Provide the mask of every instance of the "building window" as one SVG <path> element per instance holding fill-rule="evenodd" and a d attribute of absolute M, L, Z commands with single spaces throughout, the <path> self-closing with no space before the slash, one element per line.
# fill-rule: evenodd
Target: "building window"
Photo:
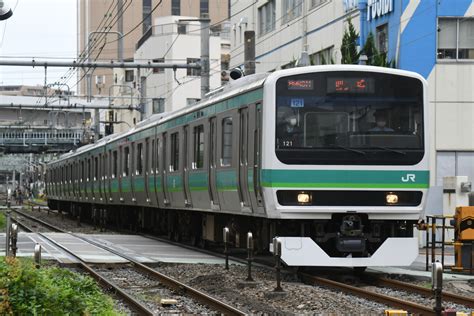
<path fill-rule="evenodd" d="M 317 7 L 318 6 L 328 1 L 329 0 L 311 0 L 311 8 Z"/>
<path fill-rule="evenodd" d="M 143 144 L 139 143 L 138 145 L 137 143 L 136 160 L 136 175 L 141 175 L 143 171 Z"/>
<path fill-rule="evenodd" d="M 177 15 L 177 16 L 181 15 L 180 8 L 180 0 L 172 0 L 172 4 L 171 13 L 173 15 Z"/>
<path fill-rule="evenodd" d="M 200 71 L 199 69 L 191 68 L 187 68 L 187 76 L 200 76 Z M 187 64 L 198 63 L 200 62 L 200 59 L 198 58 L 187 58 Z"/>
<path fill-rule="evenodd" d="M 231 117 L 227 117 L 222 120 L 222 141 L 221 162 L 221 166 L 231 166 L 232 160 L 232 149 L 233 139 L 232 141 L 233 127 L 232 119 Z"/>
<path fill-rule="evenodd" d="M 187 32 L 187 25 L 183 23 L 178 23 L 177 29 L 177 33 L 180 34 L 186 34 Z"/>
<path fill-rule="evenodd" d="M 145 34 L 151 26 L 152 22 L 151 11 L 151 5 L 152 0 L 143 0 L 142 2 L 143 6 L 142 15 L 143 16 L 142 29 L 143 34 Z"/>
<path fill-rule="evenodd" d="M 282 0 L 282 22 L 283 24 L 288 22 L 301 15 L 302 11 L 303 0 Z"/>
<path fill-rule="evenodd" d="M 170 171 L 178 171 L 179 169 L 179 135 L 178 133 L 175 133 L 171 134 L 171 158 Z"/>
<path fill-rule="evenodd" d="M 310 60 L 312 65 L 317 65 L 332 64 L 333 62 L 332 58 L 333 50 L 333 46 L 330 47 L 322 50 L 310 55 Z"/>
<path fill-rule="evenodd" d="M 388 51 L 388 23 L 381 25 L 376 28 L 376 46 L 379 52 L 382 53 L 387 53 Z"/>
<path fill-rule="evenodd" d="M 209 14 L 209 0 L 200 0 L 200 12 L 201 16 L 204 14 Z"/>
<path fill-rule="evenodd" d="M 153 63 L 164 63 L 165 61 L 165 59 L 163 58 L 157 58 L 152 60 Z M 164 68 L 153 68 L 153 73 L 164 73 Z"/>
<path fill-rule="evenodd" d="M 152 114 L 163 113 L 165 110 L 165 99 L 163 98 L 155 98 L 153 99 L 152 100 Z"/>
<path fill-rule="evenodd" d="M 125 70 L 125 80 L 126 82 L 130 82 L 134 81 L 134 70 Z"/>
<path fill-rule="evenodd" d="M 187 98 L 186 100 L 187 106 L 191 106 L 199 102 L 201 100 L 198 98 Z"/>
<path fill-rule="evenodd" d="M 438 59 L 474 59 L 474 19 L 464 18 L 460 19 L 454 18 L 444 18 L 438 20 Z"/>
<path fill-rule="evenodd" d="M 194 164 L 193 168 L 198 169 L 203 168 L 204 162 L 204 127 L 205 126 L 202 125 L 194 127 L 194 160 L 193 158 Z"/>
<path fill-rule="evenodd" d="M 275 0 L 271 0 L 262 6 L 258 9 L 259 27 L 259 35 L 263 35 L 274 30 L 275 28 Z"/>

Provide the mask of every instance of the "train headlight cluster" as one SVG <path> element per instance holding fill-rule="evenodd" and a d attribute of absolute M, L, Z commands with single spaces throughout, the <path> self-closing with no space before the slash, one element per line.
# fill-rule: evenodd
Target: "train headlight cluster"
<path fill-rule="evenodd" d="M 392 204 L 397 204 L 399 200 L 399 199 L 398 195 L 393 193 L 387 193 L 386 196 L 386 200 L 387 204 L 394 205 Z"/>
<path fill-rule="evenodd" d="M 309 193 L 301 192 L 302 193 L 298 193 L 297 198 L 298 203 L 303 204 L 309 204 L 311 201 L 311 195 Z"/>

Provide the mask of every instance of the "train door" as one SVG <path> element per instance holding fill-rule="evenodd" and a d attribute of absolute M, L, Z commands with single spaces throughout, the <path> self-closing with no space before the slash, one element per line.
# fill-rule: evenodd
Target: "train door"
<path fill-rule="evenodd" d="M 116 203 L 120 201 L 121 194 L 120 171 L 120 157 L 119 153 L 121 150 L 121 148 L 118 148 L 112 151 L 111 152 L 111 157 L 112 161 L 110 175 L 110 188 L 109 188 L 112 200 L 108 199 L 112 202 Z"/>
<path fill-rule="evenodd" d="M 183 133 L 181 129 L 175 129 L 169 133 L 168 146 L 167 158 L 169 158 L 167 166 L 169 170 L 167 177 L 167 192 L 169 197 L 170 205 L 173 207 L 185 207 L 185 197 L 183 189 L 183 167 L 184 163 L 183 150 L 182 148 L 183 144 Z"/>
<path fill-rule="evenodd" d="M 161 135 L 158 135 L 152 143 L 152 168 L 154 171 L 154 186 L 152 191 L 154 192 L 154 196 L 156 200 L 156 206 L 160 207 L 164 206 L 164 200 L 165 200 L 163 188 L 163 181 L 162 170 L 159 168 L 162 168 L 162 147 L 161 149 L 162 140 Z"/>
<path fill-rule="evenodd" d="M 188 150 L 189 161 L 191 162 L 188 175 L 188 188 L 191 195 L 192 204 L 193 208 L 205 209 L 209 209 L 211 198 L 210 200 L 209 177 L 209 164 L 210 158 L 208 157 L 209 149 L 208 151 L 209 141 L 205 139 L 209 132 L 209 128 L 206 123 L 204 119 L 189 125 L 189 130 L 190 132 Z"/>
<path fill-rule="evenodd" d="M 248 108 L 242 108 L 239 112 L 239 143 L 238 157 L 239 161 L 238 166 L 239 180 L 238 187 L 240 198 L 241 206 L 243 212 L 251 212 L 251 206 L 249 193 L 248 176 L 248 142 L 249 144 L 248 137 L 249 132 L 248 129 L 249 126 L 248 121 Z"/>
<path fill-rule="evenodd" d="M 189 188 L 189 172 L 188 168 L 189 164 L 189 155 L 188 153 L 190 152 L 188 148 L 190 142 L 189 139 L 189 128 L 186 124 L 183 129 L 183 156 L 182 154 L 183 159 L 182 163 L 183 167 L 182 172 L 183 185 L 184 201 L 186 207 L 190 207 L 192 205 L 191 200 L 191 196 Z"/>
<path fill-rule="evenodd" d="M 209 122 L 209 155 L 208 153 L 209 161 L 208 160 L 209 168 L 209 178 L 208 180 L 209 184 L 208 189 L 209 187 L 209 196 L 211 203 L 211 209 L 218 210 L 220 209 L 219 204 L 219 199 L 217 189 L 217 143 L 217 117 L 212 117 Z"/>
<path fill-rule="evenodd" d="M 162 175 L 161 173 L 162 179 L 162 186 L 163 202 L 166 207 L 170 204 L 170 200 L 168 188 L 168 173 L 167 171 L 169 158 L 168 157 L 168 150 L 167 146 L 168 140 L 168 135 L 167 133 L 163 133 L 160 153 L 161 151 L 161 165 Z"/>
<path fill-rule="evenodd" d="M 105 149 L 105 151 L 103 163 L 103 180 L 104 186 L 103 184 L 104 198 L 104 203 L 109 203 L 110 199 L 110 181 L 109 179 L 111 166 L 111 154 L 110 150 Z"/>
<path fill-rule="evenodd" d="M 143 155 L 144 159 L 144 189 L 145 201 L 142 202 L 143 205 L 149 205 L 151 204 L 150 193 L 150 179 L 153 179 L 153 175 L 149 173 L 151 169 L 150 166 L 151 162 L 150 161 L 150 139 L 146 137 L 145 142 L 145 147 Z"/>
<path fill-rule="evenodd" d="M 133 195 L 132 200 L 141 205 L 147 205 L 146 186 L 146 182 L 147 178 L 145 172 L 145 150 L 144 146 L 145 142 L 137 142 L 134 146 L 134 170 L 133 175 L 134 179 L 132 185 L 133 191 Z"/>
<path fill-rule="evenodd" d="M 222 113 L 217 116 L 217 153 L 219 158 L 216 170 L 216 176 L 217 190 L 219 198 L 221 210 L 232 211 L 241 211 L 241 199 L 239 191 L 239 168 L 238 163 L 239 151 L 239 133 L 238 129 L 239 125 L 239 118 L 237 110 L 233 110 Z"/>
<path fill-rule="evenodd" d="M 248 183 L 249 195 L 252 207 L 254 213 L 263 214 L 264 210 L 262 200 L 260 181 L 260 172 L 261 150 L 261 137 L 262 115 L 261 104 L 259 103 L 249 106 L 248 126 L 249 124 L 248 134 L 248 169 Z"/>

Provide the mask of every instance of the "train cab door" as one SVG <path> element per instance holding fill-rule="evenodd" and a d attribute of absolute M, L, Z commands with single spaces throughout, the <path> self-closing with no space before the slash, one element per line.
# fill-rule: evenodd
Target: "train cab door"
<path fill-rule="evenodd" d="M 144 153 L 143 158 L 144 156 L 144 167 L 143 165 L 144 171 L 143 170 L 144 176 L 144 188 L 145 200 L 141 204 L 147 205 L 151 205 L 152 199 L 151 201 L 150 195 L 151 197 L 150 186 L 150 179 L 153 179 L 153 174 L 150 173 L 151 168 L 150 153 L 150 147 L 151 145 L 150 138 L 146 138 L 145 141 L 144 145 L 145 145 Z"/>
<path fill-rule="evenodd" d="M 192 203 L 191 202 L 191 195 L 189 185 L 189 168 L 190 162 L 189 164 L 190 157 L 189 153 L 192 152 L 188 147 L 191 142 L 189 140 L 189 127 L 187 124 L 183 129 L 183 156 L 182 154 L 183 160 L 182 164 L 183 166 L 182 172 L 184 199 L 185 207 L 191 207 Z"/>
<path fill-rule="evenodd" d="M 209 122 L 209 156 L 208 154 L 209 159 L 208 163 L 209 167 L 209 180 L 208 178 L 209 186 L 208 185 L 209 192 L 209 196 L 211 203 L 211 210 L 219 210 L 220 206 L 217 188 L 217 173 L 216 171 L 218 155 L 217 150 L 217 117 L 212 117 Z"/>
<path fill-rule="evenodd" d="M 248 111 L 249 109 L 248 124 L 249 125 L 248 132 L 249 132 L 248 139 L 248 179 L 248 185 L 250 201 L 252 206 L 253 212 L 257 214 L 264 214 L 261 190 L 260 179 L 261 153 L 261 137 L 262 115 L 261 104 L 257 102 L 257 104 L 249 106 Z"/>
<path fill-rule="evenodd" d="M 240 109 L 239 114 L 239 135 L 238 166 L 238 178 L 239 180 L 238 185 L 238 189 L 240 197 L 242 212 L 251 212 L 252 210 L 250 201 L 249 190 L 249 183 L 248 179 L 249 175 L 248 169 L 249 139 L 249 130 L 248 132 L 249 124 L 248 125 L 249 117 L 249 111 L 247 107 Z"/>

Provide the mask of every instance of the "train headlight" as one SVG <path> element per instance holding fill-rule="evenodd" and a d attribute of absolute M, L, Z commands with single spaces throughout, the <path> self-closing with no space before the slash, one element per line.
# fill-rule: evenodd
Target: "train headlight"
<path fill-rule="evenodd" d="M 305 204 L 307 204 L 311 202 L 311 197 L 309 193 L 307 193 L 301 192 L 303 193 L 298 193 L 297 198 L 298 203 Z"/>
<path fill-rule="evenodd" d="M 398 195 L 393 193 L 387 193 L 386 198 L 387 205 L 388 204 L 397 204 L 399 200 Z"/>

